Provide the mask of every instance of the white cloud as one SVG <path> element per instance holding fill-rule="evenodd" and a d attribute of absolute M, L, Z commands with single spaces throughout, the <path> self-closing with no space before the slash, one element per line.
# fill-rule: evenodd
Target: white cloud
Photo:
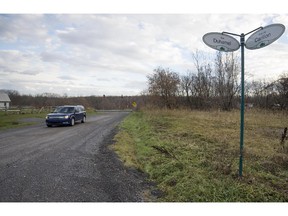
<path fill-rule="evenodd" d="M 40 61 L 39 63 L 39 59 L 38 56 L 32 55 L 28 53 L 24 53 L 17 50 L 0 50 L 0 72 L 5 73 L 11 73 L 11 74 L 15 73 L 23 75 L 34 75 L 39 74 L 42 70 L 42 66 Z"/>
<path fill-rule="evenodd" d="M 127 14 L 102 15 L 84 14 L 50 14 L 48 15 L 6 15 L 0 16 L 0 75 L 4 78 L 0 80 L 0 86 L 14 88 L 23 93 L 47 92 L 74 95 L 108 95 L 137 94 L 144 90 L 147 80 L 146 76 L 159 66 L 168 67 L 182 74 L 194 68 L 192 53 L 198 49 L 210 54 L 216 52 L 205 45 L 202 40 L 202 36 L 209 32 L 217 32 L 226 31 L 238 34 L 245 33 L 262 26 L 274 23 L 287 23 L 288 15 L 282 14 L 167 14 Z M 261 50 L 245 51 L 245 69 L 259 80 L 264 76 L 271 78 L 277 77 L 284 71 L 288 70 L 287 60 L 288 42 L 287 33 L 277 41 Z"/>
<path fill-rule="evenodd" d="M 0 17 L 0 40 L 10 42 L 16 42 L 23 43 L 28 42 L 33 44 L 36 43 L 40 43 L 44 41 L 47 37 L 47 33 L 45 24 L 43 19 L 43 15 L 21 15 L 13 16 L 7 15 L 3 15 L 1 16 Z"/>

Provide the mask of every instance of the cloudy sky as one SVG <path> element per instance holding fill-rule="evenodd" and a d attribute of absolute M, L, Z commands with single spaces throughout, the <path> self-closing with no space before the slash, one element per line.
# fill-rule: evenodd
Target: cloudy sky
<path fill-rule="evenodd" d="M 220 32 L 225 31 L 238 34 L 247 33 L 261 26 L 265 26 L 274 23 L 288 24 L 288 14 L 280 13 L 269 13 L 253 14 L 235 13 L 231 14 L 223 13 L 185 13 L 181 14 L 157 13 L 134 14 L 130 13 L 51 13 L 8 13 L 2 12 L 0 16 L 0 89 L 10 89 L 17 90 L 22 94 L 40 94 L 46 92 L 72 96 L 101 95 L 137 95 L 147 88 L 147 75 L 151 74 L 155 68 L 160 67 L 169 68 L 184 76 L 188 70 L 195 71 L 193 62 L 192 53 L 198 50 L 202 51 L 213 56 L 216 51 L 206 46 L 202 40 L 203 35 L 209 32 Z M 281 74 L 288 71 L 288 34 L 287 29 L 282 37 L 272 44 L 262 49 L 254 50 L 245 50 L 245 70 L 251 79 L 257 80 L 262 79 L 271 80 L 275 79 Z M 236 53 L 240 56 L 240 48 Z"/>

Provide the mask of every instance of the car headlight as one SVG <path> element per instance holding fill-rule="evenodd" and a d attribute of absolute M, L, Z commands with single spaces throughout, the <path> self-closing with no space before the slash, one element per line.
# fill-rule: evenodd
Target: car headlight
<path fill-rule="evenodd" d="M 65 119 L 68 119 L 69 117 L 69 115 L 64 116 Z"/>
<path fill-rule="evenodd" d="M 49 116 L 46 116 L 46 119 L 49 119 Z"/>

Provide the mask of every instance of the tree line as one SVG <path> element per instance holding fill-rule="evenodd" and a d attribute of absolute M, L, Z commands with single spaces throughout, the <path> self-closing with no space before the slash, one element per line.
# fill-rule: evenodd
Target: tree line
<path fill-rule="evenodd" d="M 166 108 L 171 109 L 179 108 L 200 109 L 220 109 L 226 111 L 240 107 L 240 94 L 241 90 L 240 81 L 240 62 L 238 57 L 232 52 L 227 53 L 217 52 L 213 60 L 200 51 L 196 51 L 192 54 L 195 70 L 188 70 L 184 76 L 168 68 L 159 67 L 154 69 L 153 73 L 147 76 L 147 89 L 137 96 L 93 96 L 69 97 L 66 95 L 61 96 L 57 94 L 49 93 L 38 94 L 34 96 L 30 95 L 21 95 L 17 90 L 0 90 L 7 93 L 12 101 L 11 105 L 21 107 L 29 106 L 38 107 L 53 107 L 66 104 L 79 104 L 96 109 L 136 109 L 132 104 L 137 104 L 137 108 L 146 107 Z M 277 79 L 271 82 L 263 81 L 245 81 L 245 104 L 250 107 L 270 109 L 279 109 L 283 110 L 288 109 L 288 74 L 283 74 Z"/>
<path fill-rule="evenodd" d="M 214 61 L 209 60 L 202 52 L 197 51 L 192 54 L 194 63 L 196 70 L 193 72 L 188 70 L 186 75 L 180 75 L 168 68 L 159 67 L 155 69 L 153 74 L 147 76 L 148 82 L 148 87 L 147 94 L 155 98 L 154 105 L 161 107 L 165 107 L 170 109 L 180 107 L 188 107 L 192 109 L 208 109 L 215 108 L 227 111 L 240 107 L 240 95 L 241 91 L 240 80 L 240 73 L 241 71 L 239 58 L 233 52 L 227 53 L 217 52 Z M 288 108 L 288 74 L 283 74 L 278 79 L 272 82 L 260 81 L 245 81 L 245 104 L 249 107 L 286 109 Z"/>
<path fill-rule="evenodd" d="M 92 108 L 98 110 L 120 109 L 120 110 L 136 108 L 131 103 L 139 101 L 141 104 L 141 98 L 134 96 L 89 96 L 69 97 L 66 95 L 62 96 L 57 94 L 51 93 L 45 93 L 34 95 L 24 95 L 15 90 L 0 89 L 0 91 L 7 93 L 11 100 L 11 106 L 20 108 L 31 107 L 37 108 L 46 107 L 50 107 L 52 108 L 57 106 L 66 105 L 82 105 L 87 108 Z"/>

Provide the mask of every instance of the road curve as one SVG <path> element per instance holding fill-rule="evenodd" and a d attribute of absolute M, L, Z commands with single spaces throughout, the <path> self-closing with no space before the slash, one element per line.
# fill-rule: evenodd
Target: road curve
<path fill-rule="evenodd" d="M 145 183 L 144 178 L 138 173 L 125 169 L 113 151 L 108 148 L 116 132 L 115 127 L 129 114 L 124 112 L 109 112 L 91 117 L 87 116 L 87 122 L 82 124 L 78 122 L 75 126 L 57 127 L 48 128 L 43 121 L 36 125 L 22 128 L 6 130 L 0 132 L 0 201 L 3 202 L 136 202 L 143 201 L 142 194 Z"/>

